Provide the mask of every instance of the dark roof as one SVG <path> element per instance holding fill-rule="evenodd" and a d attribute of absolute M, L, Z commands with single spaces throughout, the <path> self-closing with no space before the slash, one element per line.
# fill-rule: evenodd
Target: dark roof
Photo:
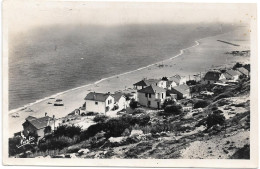
<path fill-rule="evenodd" d="M 48 121 L 52 120 L 52 118 L 48 116 L 43 117 L 39 118 L 34 118 L 36 117 L 28 116 L 30 117 L 26 118 L 27 121 L 33 125 L 36 129 L 40 129 L 44 128 L 48 126 Z"/>
<path fill-rule="evenodd" d="M 108 97 L 111 96 L 113 96 L 108 93 L 102 93 L 90 92 L 90 94 L 89 92 L 85 98 L 85 100 L 91 100 L 96 101 L 105 102 Z"/>
<path fill-rule="evenodd" d="M 226 79 L 232 79 L 233 77 L 233 76 L 229 74 L 226 72 L 222 74 L 224 75 Z"/>
<path fill-rule="evenodd" d="M 218 71 L 209 71 L 205 74 L 204 79 L 205 80 L 217 80 L 215 81 L 219 80 L 219 79 L 221 75 L 222 74 Z"/>
<path fill-rule="evenodd" d="M 189 93 L 189 89 L 190 89 L 188 85 L 184 84 L 182 85 L 181 85 L 173 87 L 173 89 L 181 93 L 186 94 L 184 93 Z"/>
<path fill-rule="evenodd" d="M 122 96 L 125 97 L 125 95 L 123 93 L 119 92 L 116 93 L 112 95 L 114 98 L 117 103 Z"/>
<path fill-rule="evenodd" d="M 166 92 L 166 90 L 160 87 L 153 85 L 151 85 L 147 87 L 140 90 L 138 90 L 138 92 L 143 93 L 154 94 L 160 92 Z"/>
<path fill-rule="evenodd" d="M 229 70 L 227 70 L 226 73 L 232 76 L 235 76 L 240 74 L 236 71 L 231 69 Z"/>
<path fill-rule="evenodd" d="M 237 68 L 238 71 L 245 75 L 248 75 L 249 71 L 243 67 L 239 67 L 241 68 Z"/>
<path fill-rule="evenodd" d="M 28 116 L 25 120 L 29 121 L 37 119 L 37 118 L 32 116 Z"/>
<path fill-rule="evenodd" d="M 159 79 L 144 79 L 140 81 L 134 84 L 134 85 L 139 86 L 147 86 L 155 84 L 159 82 L 161 80 Z"/>

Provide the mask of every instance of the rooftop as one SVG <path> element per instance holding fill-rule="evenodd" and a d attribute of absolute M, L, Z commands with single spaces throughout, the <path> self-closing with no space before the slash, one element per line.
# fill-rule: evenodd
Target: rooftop
<path fill-rule="evenodd" d="M 39 129 L 46 128 L 44 127 L 48 126 L 48 121 L 52 120 L 54 118 L 52 118 L 48 116 L 43 117 L 39 118 L 33 117 L 34 116 L 30 116 L 26 118 L 26 122 L 27 121 L 32 124 L 35 128 Z"/>
<path fill-rule="evenodd" d="M 147 87 L 140 90 L 138 90 L 138 92 L 143 93 L 154 94 L 160 92 L 166 92 L 166 90 L 160 87 L 153 85 L 151 85 Z"/>
<path fill-rule="evenodd" d="M 102 93 L 90 92 L 90 94 L 89 92 L 85 98 L 85 100 L 91 100 L 96 101 L 105 102 L 108 97 L 113 95 L 109 94 L 111 93 Z"/>

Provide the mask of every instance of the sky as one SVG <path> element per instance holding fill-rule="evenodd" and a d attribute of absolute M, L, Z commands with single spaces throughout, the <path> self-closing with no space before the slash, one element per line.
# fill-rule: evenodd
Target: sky
<path fill-rule="evenodd" d="M 4 1 L 4 26 L 8 26 L 9 32 L 17 32 L 30 31 L 30 29 L 37 27 L 59 24 L 63 25 L 74 24 L 86 24 L 110 26 L 111 25 L 140 24 L 154 24 L 199 23 L 210 23 L 214 22 L 227 23 L 248 23 L 251 21 L 256 19 L 256 6 L 253 4 L 205 4 L 186 3 L 158 2 L 88 2 L 80 1 L 76 2 L 68 1 L 56 1 L 22 0 L 16 1 L 12 0 Z"/>

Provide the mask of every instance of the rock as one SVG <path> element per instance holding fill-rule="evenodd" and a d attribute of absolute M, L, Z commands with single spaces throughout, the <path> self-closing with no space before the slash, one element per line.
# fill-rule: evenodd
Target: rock
<path fill-rule="evenodd" d="M 70 153 L 70 158 L 76 158 L 78 157 L 74 154 L 76 153 L 72 153 L 71 155 Z"/>
<path fill-rule="evenodd" d="M 130 136 L 130 137 L 142 135 L 143 133 L 143 131 L 141 130 L 132 130 Z"/>
<path fill-rule="evenodd" d="M 78 152 L 80 155 L 89 153 L 91 151 L 88 149 L 80 149 Z"/>
<path fill-rule="evenodd" d="M 115 142 L 120 143 L 126 140 L 126 137 L 110 137 L 109 140 L 111 143 L 117 143 Z"/>

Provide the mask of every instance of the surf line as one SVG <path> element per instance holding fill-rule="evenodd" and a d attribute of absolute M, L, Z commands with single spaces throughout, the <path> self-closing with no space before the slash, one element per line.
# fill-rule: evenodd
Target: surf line
<path fill-rule="evenodd" d="M 48 99 L 53 97 L 57 97 L 61 95 L 65 94 L 72 91 L 76 90 L 93 85 L 95 85 L 100 83 L 103 81 L 113 78 L 128 74 L 142 70 L 150 67 L 165 61 L 172 60 L 180 56 L 184 53 L 184 51 L 195 47 L 199 45 L 200 45 L 199 41 L 205 39 L 221 35 L 229 33 L 230 32 L 226 32 L 226 33 L 215 35 L 199 39 L 200 40 L 195 40 L 195 45 L 185 48 L 180 50 L 180 53 L 168 59 L 163 60 L 137 69 L 135 70 L 130 71 L 123 73 L 115 75 L 105 78 L 103 78 L 93 83 L 89 84 L 88 84 L 74 88 L 61 92 L 57 93 L 52 95 L 35 101 L 36 102 L 29 103 L 25 105 L 15 109 L 10 110 L 8 114 L 12 114 L 27 108 L 35 104 L 48 100 Z"/>

